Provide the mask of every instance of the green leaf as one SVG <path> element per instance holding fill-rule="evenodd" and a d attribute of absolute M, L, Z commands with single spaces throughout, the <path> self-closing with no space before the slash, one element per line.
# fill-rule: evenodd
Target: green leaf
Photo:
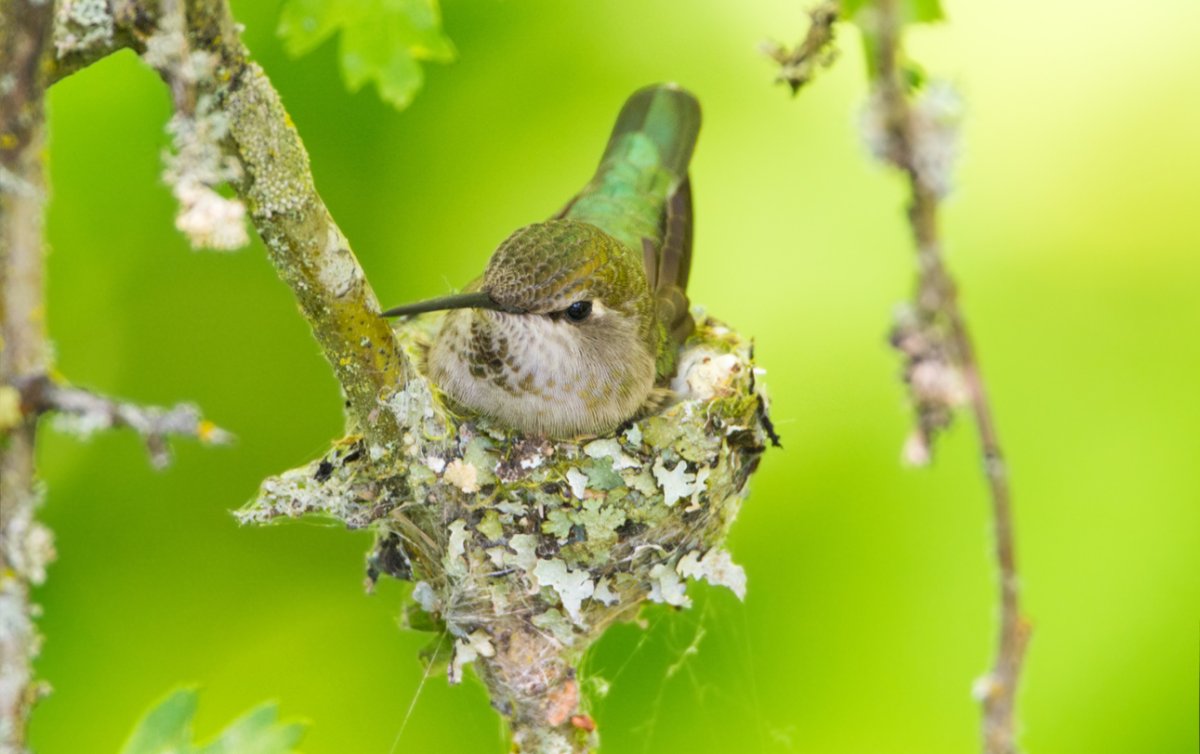
<path fill-rule="evenodd" d="M 304 732 L 304 726 L 299 723 L 279 723 L 276 705 L 268 703 L 256 708 L 233 723 L 213 742 L 201 747 L 192 742 L 192 723 L 197 707 L 197 691 L 188 688 L 175 691 L 146 714 L 122 749 L 120 754 L 293 754 Z"/>
<path fill-rule="evenodd" d="M 360 2 L 353 0 L 342 2 L 332 2 L 328 0 L 289 0 L 282 9 L 277 33 L 283 40 L 285 49 L 290 56 L 297 57 L 310 52 L 335 33 L 338 29 L 361 15 Z"/>
<path fill-rule="evenodd" d="M 455 57 L 454 45 L 442 32 L 438 0 L 288 0 L 282 12 L 278 29 L 288 53 L 294 56 L 306 54 L 340 31 L 340 63 L 344 81 L 351 91 L 356 91 L 368 83 L 375 82 L 382 99 L 399 109 L 408 105 L 423 83 L 424 77 L 420 61 L 451 62 Z"/>
<path fill-rule="evenodd" d="M 285 724 L 279 723 L 277 706 L 273 703 L 266 703 L 256 708 L 233 723 L 221 734 L 218 740 L 199 750 L 197 754 L 288 754 L 294 751 L 304 734 L 304 725 L 296 722 Z"/>
<path fill-rule="evenodd" d="M 907 24 L 914 23 L 929 23 L 944 20 L 945 16 L 940 0 L 898 0 L 902 22 Z M 863 9 L 879 4 L 870 0 L 841 0 L 841 15 L 843 19 L 854 20 Z"/>
<path fill-rule="evenodd" d="M 191 724 L 197 708 L 197 693 L 195 689 L 186 688 L 176 690 L 144 716 L 130 738 L 122 749 L 120 754 L 172 754 L 176 753 L 190 750 Z"/>
<path fill-rule="evenodd" d="M 944 20 L 945 16 L 940 0 L 905 0 L 902 4 L 905 23 L 929 23 Z"/>

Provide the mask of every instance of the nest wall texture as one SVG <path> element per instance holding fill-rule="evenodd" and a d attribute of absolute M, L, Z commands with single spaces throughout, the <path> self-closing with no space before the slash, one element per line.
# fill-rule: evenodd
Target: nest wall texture
<path fill-rule="evenodd" d="M 395 414 L 403 435 L 383 445 L 354 434 L 338 441 L 323 458 L 264 481 L 257 498 L 236 514 L 243 523 L 265 524 L 281 518 L 318 516 L 377 533 L 367 568 L 371 582 L 383 575 L 414 581 L 413 602 L 406 612 L 408 626 L 438 632 L 425 660 L 446 665 L 450 682 L 460 681 L 465 664 L 473 663 L 496 708 L 510 721 L 517 752 L 579 752 L 593 750 L 598 740 L 573 670 L 587 649 L 613 621 L 633 618 L 646 600 L 687 607 L 686 581 L 701 578 L 744 595 L 745 575 L 722 547 L 766 444 L 775 440 L 749 342 L 722 324 L 699 314 L 697 331 L 684 348 L 672 387 L 676 400 L 660 412 L 624 426 L 611 436 L 554 442 L 515 434 L 482 417 L 454 417 L 433 385 L 420 374 L 378 408 Z M 396 333 L 415 365 L 439 317 L 426 317 L 400 326 Z"/>

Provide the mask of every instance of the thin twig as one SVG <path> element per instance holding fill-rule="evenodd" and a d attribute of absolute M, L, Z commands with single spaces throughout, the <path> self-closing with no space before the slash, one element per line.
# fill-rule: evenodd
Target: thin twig
<path fill-rule="evenodd" d="M 836 0 L 826 0 L 809 11 L 810 25 L 805 37 L 790 50 L 778 42 L 768 41 L 761 45 L 762 52 L 781 66 L 776 76 L 776 82 L 787 84 L 794 95 L 814 78 L 818 70 L 829 66 L 837 59 L 837 50 L 833 46 L 835 39 L 836 23 L 839 19 L 840 3 Z"/>
<path fill-rule="evenodd" d="M 913 101 L 899 70 L 901 20 L 894 0 L 882 0 L 877 5 L 878 65 L 874 104 L 884 129 L 882 157 L 907 175 L 912 197 L 908 213 L 918 256 L 918 278 L 914 305 L 916 322 L 903 323 L 894 341 L 909 358 L 908 377 L 918 415 L 917 459 L 927 454 L 935 432 L 949 421 L 947 410 L 961 397 L 970 403 L 980 441 L 984 473 L 990 492 L 1000 590 L 1000 629 L 994 667 L 975 687 L 983 708 L 982 735 L 986 754 L 1015 754 L 1015 694 L 1030 628 L 1020 611 L 1012 506 L 1007 471 L 983 379 L 967 325 L 958 301 L 956 285 L 945 266 L 938 226 L 939 205 L 947 186 L 937 157 L 939 128 Z M 926 376 L 915 380 L 919 368 Z"/>
<path fill-rule="evenodd" d="M 202 417 L 198 408 L 191 404 L 181 403 L 169 408 L 139 405 L 115 399 L 73 386 L 58 384 L 45 375 L 20 380 L 16 386 L 19 393 L 23 419 L 52 413 L 56 427 L 86 437 L 96 432 L 116 428 L 129 428 L 141 436 L 150 454 L 153 465 L 158 468 L 165 467 L 171 460 L 168 437 L 190 437 L 207 444 L 228 444 L 234 436 Z"/>

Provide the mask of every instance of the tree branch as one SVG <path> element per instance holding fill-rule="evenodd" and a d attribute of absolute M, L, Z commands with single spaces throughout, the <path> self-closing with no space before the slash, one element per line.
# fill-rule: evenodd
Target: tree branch
<path fill-rule="evenodd" d="M 112 29 L 111 35 L 76 30 L 76 38 L 95 40 L 90 44 L 76 44 L 54 75 L 62 76 L 123 46 L 130 46 L 158 70 L 172 90 L 177 117 L 195 120 L 205 113 L 221 115 L 220 147 L 237 162 L 237 175 L 219 173 L 211 180 L 229 179 L 266 246 L 278 274 L 290 288 L 345 393 L 351 421 L 364 435 L 381 441 L 397 437 L 400 424 L 393 398 L 411 378 L 412 368 L 386 321 L 378 317 L 379 304 L 347 241 L 314 187 L 307 153 L 279 97 L 263 70 L 249 59 L 225 0 L 167 0 L 163 3 L 110 0 L 105 14 L 92 26 Z M 202 51 L 206 57 L 197 71 L 194 51 Z M 182 10 L 182 28 L 176 19 Z"/>
<path fill-rule="evenodd" d="M 43 318 L 43 274 L 44 170 L 41 158 L 44 135 L 44 107 L 45 81 L 42 64 L 49 50 L 53 5 L 35 0 L 7 0 L 0 3 L 0 71 L 5 79 L 0 88 L 0 385 L 44 370 L 47 358 Z M 0 752 L 17 754 L 24 751 L 27 715 L 43 689 L 33 681 L 32 661 L 38 652 L 40 640 L 34 625 L 28 590 L 45 578 L 45 566 L 53 556 L 51 533 L 33 519 L 41 498 L 35 485 L 34 454 L 36 422 L 27 419 L 0 441 L 0 587 L 0 711 Z"/>
<path fill-rule="evenodd" d="M 240 163 L 243 177 L 235 185 L 281 277 L 290 287 L 347 396 L 352 421 L 366 436 L 380 440 L 395 440 L 403 423 L 386 402 L 411 378 L 412 370 L 388 323 L 379 317 L 379 304 L 347 241 L 315 189 L 307 153 L 279 97 L 263 70 L 249 60 L 225 0 L 189 0 L 186 5 L 188 41 L 193 48 L 212 50 L 220 60 L 211 81 L 201 86 L 211 92 L 230 121 L 227 147 Z"/>
<path fill-rule="evenodd" d="M 948 190 L 948 172 L 954 149 L 954 125 L 957 103 L 947 89 L 930 86 L 915 103 L 906 87 L 899 68 L 901 19 L 895 0 L 880 0 L 874 19 L 878 42 L 878 72 L 867 122 L 878 126 L 873 144 L 879 156 L 906 174 L 912 196 L 908 214 L 917 252 L 918 276 L 912 310 L 900 317 L 892 341 L 907 358 L 906 377 L 917 415 L 918 427 L 905 448 L 908 460 L 919 463 L 928 460 L 935 434 L 947 425 L 957 404 L 968 401 L 974 414 L 991 502 L 1000 595 L 1000 628 L 993 669 L 976 684 L 975 691 L 983 706 L 982 735 L 986 754 L 1015 754 L 1015 694 L 1030 628 L 1020 611 L 1012 506 L 1006 466 L 974 347 L 958 298 L 957 288 L 945 265 L 938 225 L 939 203 Z"/>

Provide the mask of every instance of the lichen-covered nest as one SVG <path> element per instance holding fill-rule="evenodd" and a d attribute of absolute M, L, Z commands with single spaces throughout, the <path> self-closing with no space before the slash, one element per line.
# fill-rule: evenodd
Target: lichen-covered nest
<path fill-rule="evenodd" d="M 496 706 L 510 721 L 518 752 L 584 752 L 594 747 L 597 735 L 580 698 L 574 669 L 583 653 L 612 621 L 632 617 L 645 600 L 687 607 L 686 580 L 705 579 L 744 595 L 746 577 L 722 546 L 764 447 L 774 439 L 749 342 L 718 322 L 698 314 L 697 331 L 684 348 L 672 388 L 677 399 L 660 412 L 631 423 L 609 436 L 558 442 L 520 436 L 479 417 L 453 417 L 430 382 L 415 379 L 379 407 L 401 416 L 404 435 L 383 446 L 353 435 L 338 441 L 321 459 L 264 481 L 257 498 L 236 514 L 243 523 L 267 523 L 282 517 L 321 516 L 377 532 L 367 569 L 372 582 L 382 574 L 415 581 L 408 625 L 440 632 L 429 662 L 446 661 L 451 682 L 459 681 L 465 664 L 474 663 Z M 426 317 L 396 330 L 414 363 L 438 318 Z"/>

